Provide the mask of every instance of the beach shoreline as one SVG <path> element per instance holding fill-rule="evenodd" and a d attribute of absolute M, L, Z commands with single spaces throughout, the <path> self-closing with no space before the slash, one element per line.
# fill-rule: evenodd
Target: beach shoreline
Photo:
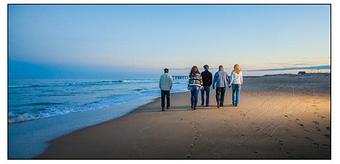
<path fill-rule="evenodd" d="M 242 90 L 240 107 L 230 107 L 230 88 L 227 92 L 225 107 L 218 109 L 215 106 L 214 92 L 211 92 L 211 107 L 200 107 L 195 111 L 190 111 L 189 98 L 189 92 L 171 94 L 171 109 L 161 113 L 159 98 L 155 99 L 151 102 L 141 106 L 130 113 L 119 118 L 84 128 L 50 141 L 48 147 L 45 152 L 36 157 L 36 159 L 78 159 L 82 158 L 97 159 L 146 159 L 150 158 L 173 159 L 195 158 L 240 159 L 330 159 L 331 150 L 330 139 L 330 95 L 329 76 L 302 79 L 298 76 L 284 81 L 278 77 L 265 77 L 249 79 Z M 270 85 L 262 86 L 264 81 L 277 87 L 273 89 Z M 275 84 L 280 80 L 280 85 Z M 264 90 L 259 93 L 259 89 Z"/>

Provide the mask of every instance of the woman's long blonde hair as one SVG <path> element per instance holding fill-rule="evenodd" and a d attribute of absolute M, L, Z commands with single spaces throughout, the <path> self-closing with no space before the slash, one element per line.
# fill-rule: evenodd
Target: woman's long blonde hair
<path fill-rule="evenodd" d="M 234 66 L 234 70 L 238 75 L 241 71 L 241 69 L 239 65 L 237 64 L 235 64 Z"/>

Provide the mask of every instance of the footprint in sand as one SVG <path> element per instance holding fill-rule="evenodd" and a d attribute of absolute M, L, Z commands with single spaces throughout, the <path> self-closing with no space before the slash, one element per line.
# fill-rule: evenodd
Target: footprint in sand
<path fill-rule="evenodd" d="M 272 138 L 273 136 L 267 133 L 264 133 L 264 135 L 269 137 Z"/>
<path fill-rule="evenodd" d="M 311 121 L 315 124 L 318 125 L 321 124 L 317 121 Z"/>
<path fill-rule="evenodd" d="M 325 119 L 327 117 L 320 115 L 316 116 L 320 118 L 322 119 Z"/>
<path fill-rule="evenodd" d="M 288 118 L 288 115 L 285 114 L 284 117 Z"/>
<path fill-rule="evenodd" d="M 322 144 L 322 146 L 329 147 L 331 146 L 328 144 Z"/>
<path fill-rule="evenodd" d="M 296 121 L 300 121 L 300 119 L 296 118 Z"/>
<path fill-rule="evenodd" d="M 304 124 L 300 123 L 298 123 L 299 126 L 304 127 Z"/>
<path fill-rule="evenodd" d="M 293 158 L 293 156 L 291 152 L 287 151 L 286 150 L 286 154 L 288 158 Z"/>
<path fill-rule="evenodd" d="M 308 137 L 303 137 L 306 139 L 310 141 L 314 142 L 314 140 L 312 138 Z"/>
<path fill-rule="evenodd" d="M 281 140 L 279 140 L 279 145 L 282 146 L 284 145 L 284 142 Z"/>
<path fill-rule="evenodd" d="M 318 127 L 315 127 L 316 130 L 320 132 L 322 130 Z"/>
<path fill-rule="evenodd" d="M 312 144 L 318 147 L 320 146 L 320 144 L 315 142 L 312 143 Z"/>
<path fill-rule="evenodd" d="M 244 113 L 239 114 L 243 117 L 246 117 L 246 114 Z"/>
<path fill-rule="evenodd" d="M 200 134 L 197 127 L 198 123 L 192 122 L 191 123 L 191 124 L 194 130 L 194 134 L 192 142 L 189 146 L 190 147 L 188 151 L 189 151 L 189 152 L 186 157 L 189 158 L 191 158 L 191 153 L 193 148 L 194 150 L 194 146 L 197 141 L 198 143 L 197 139 L 198 141 Z"/>
<path fill-rule="evenodd" d="M 325 137 L 330 138 L 330 135 L 328 134 L 324 134 Z"/>
<path fill-rule="evenodd" d="M 256 158 L 259 158 L 259 152 L 255 151 L 253 152 Z"/>

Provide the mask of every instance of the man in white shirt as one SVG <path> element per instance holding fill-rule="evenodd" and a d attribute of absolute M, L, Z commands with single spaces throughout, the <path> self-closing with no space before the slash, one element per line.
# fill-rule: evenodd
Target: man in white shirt
<path fill-rule="evenodd" d="M 159 82 L 159 87 L 161 91 L 161 103 L 162 111 L 164 111 L 165 105 L 165 98 L 166 96 L 167 104 L 167 109 L 169 109 L 170 105 L 170 91 L 172 87 L 173 82 L 172 81 L 172 76 L 168 74 L 169 70 L 170 69 L 166 68 L 164 69 L 164 73 L 165 74 L 161 75 Z"/>

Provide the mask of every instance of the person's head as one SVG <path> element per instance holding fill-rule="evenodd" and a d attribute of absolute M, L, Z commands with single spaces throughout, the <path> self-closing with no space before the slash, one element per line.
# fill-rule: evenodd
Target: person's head
<path fill-rule="evenodd" d="M 168 73 L 169 71 L 168 67 L 167 69 L 166 67 L 164 70 L 164 73 Z"/>
<path fill-rule="evenodd" d="M 240 66 L 237 64 L 235 64 L 234 67 L 234 71 L 239 74 L 241 70 Z"/>
<path fill-rule="evenodd" d="M 208 71 L 209 67 L 208 65 L 204 65 L 203 67 L 206 71 L 207 69 Z"/>
<path fill-rule="evenodd" d="M 191 69 L 190 75 L 200 73 L 197 66 L 193 66 Z"/>
<path fill-rule="evenodd" d="M 219 71 L 223 71 L 223 69 L 224 69 L 222 65 L 219 65 L 218 69 L 219 67 Z"/>

